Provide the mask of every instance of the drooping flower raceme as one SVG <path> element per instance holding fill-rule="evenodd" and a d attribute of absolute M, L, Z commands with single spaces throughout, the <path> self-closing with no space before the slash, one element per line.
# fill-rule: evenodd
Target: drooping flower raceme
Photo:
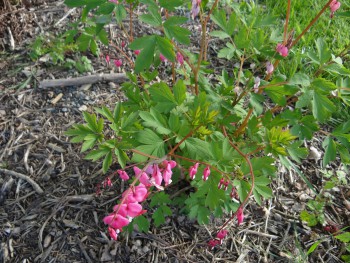
<path fill-rule="evenodd" d="M 166 186 L 171 183 L 172 169 L 176 167 L 177 163 L 171 160 L 169 161 L 165 160 L 160 164 L 153 164 L 146 167 L 142 170 L 134 165 L 133 169 L 136 177 L 140 182 L 140 184 L 136 186 L 132 186 L 122 194 L 122 202 L 113 208 L 114 212 L 110 214 L 103 219 L 104 223 L 109 225 L 108 230 L 109 234 L 112 239 L 116 240 L 123 227 L 127 226 L 134 218 L 146 212 L 142 207 L 141 203 L 147 198 L 150 192 L 150 187 L 155 186 L 159 191 L 164 189 L 161 185 L 164 180 L 165 187 Z M 117 172 L 120 176 L 122 180 L 126 180 L 130 178 L 124 170 L 117 170 Z"/>

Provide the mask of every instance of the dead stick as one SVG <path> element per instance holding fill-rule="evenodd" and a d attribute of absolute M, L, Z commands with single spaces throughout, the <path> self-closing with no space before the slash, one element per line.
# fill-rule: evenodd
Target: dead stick
<path fill-rule="evenodd" d="M 79 86 L 87 84 L 92 84 L 103 81 L 113 81 L 122 82 L 126 80 L 127 78 L 125 74 L 123 73 L 116 73 L 112 74 L 102 74 L 92 75 L 67 79 L 63 79 L 43 80 L 38 87 L 43 88 L 58 87 L 75 86 Z"/>
<path fill-rule="evenodd" d="M 42 194 L 44 192 L 40 186 L 33 180 L 29 177 L 23 174 L 22 174 L 12 171 L 6 169 L 0 168 L 0 172 L 4 173 L 11 176 L 16 176 L 14 177 L 20 178 L 28 182 L 34 189 L 38 194 Z"/>

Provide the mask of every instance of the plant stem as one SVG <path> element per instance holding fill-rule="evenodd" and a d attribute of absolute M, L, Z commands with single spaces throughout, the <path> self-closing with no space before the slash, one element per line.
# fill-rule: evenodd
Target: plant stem
<path fill-rule="evenodd" d="M 292 43 L 290 47 L 290 48 L 294 46 L 301 38 L 310 28 L 319 18 L 325 11 L 329 6 L 333 0 L 329 0 L 327 4 L 325 4 L 325 5 L 321 10 L 316 16 L 302 32 Z"/>
<path fill-rule="evenodd" d="M 134 63 L 133 62 L 127 54 L 118 46 L 113 43 L 110 42 L 111 47 L 112 46 L 126 58 L 130 64 L 131 67 L 134 67 Z"/>
<path fill-rule="evenodd" d="M 189 162 L 202 164 L 208 166 L 213 170 L 214 170 L 223 175 L 227 178 L 230 179 L 232 179 L 230 175 L 229 174 L 222 171 L 221 171 L 214 166 L 213 166 L 206 162 L 195 160 L 189 158 L 174 154 L 170 154 L 170 152 L 168 155 L 172 156 L 172 157 L 184 160 Z"/>
<path fill-rule="evenodd" d="M 195 94 L 197 95 L 199 94 L 198 81 L 198 77 L 202 60 L 204 56 L 206 45 L 206 30 L 207 24 L 213 11 L 216 7 L 219 1 L 220 0 L 215 0 L 215 1 L 208 13 L 207 17 L 203 19 L 200 12 L 201 24 L 202 35 L 200 45 L 200 50 L 198 58 L 197 67 L 195 71 L 193 72 L 194 76 L 195 86 Z"/>
<path fill-rule="evenodd" d="M 249 197 L 252 195 L 255 183 L 255 178 L 252 164 L 249 157 L 245 154 L 230 140 L 229 141 L 230 145 L 245 159 L 249 167 L 249 169 L 251 177 L 251 187 L 246 197 L 242 203 L 240 205 L 236 212 L 221 226 L 219 231 L 225 228 L 228 223 L 233 220 L 233 219 L 236 215 L 238 210 L 243 208 L 248 201 Z M 222 127 L 224 135 L 228 138 L 228 135 L 224 126 Z"/>
<path fill-rule="evenodd" d="M 133 42 L 133 25 L 132 20 L 133 10 L 132 3 L 130 3 L 129 21 L 130 32 L 129 37 L 129 41 L 130 43 Z"/>
<path fill-rule="evenodd" d="M 201 127 L 201 125 L 195 128 L 195 129 L 190 131 L 182 140 L 175 145 L 167 155 L 173 155 L 177 148 L 187 139 L 196 131 Z"/>
<path fill-rule="evenodd" d="M 284 30 L 283 42 L 286 43 L 287 39 L 287 35 L 288 27 L 289 20 L 291 7 L 291 0 L 288 0 L 287 11 L 286 16 L 286 20 Z"/>

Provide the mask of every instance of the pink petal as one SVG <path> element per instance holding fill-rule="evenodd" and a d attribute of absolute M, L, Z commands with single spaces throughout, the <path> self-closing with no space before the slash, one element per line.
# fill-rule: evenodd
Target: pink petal
<path fill-rule="evenodd" d="M 127 206 L 127 210 L 128 216 L 133 217 L 135 217 L 139 215 L 142 210 L 142 206 L 138 203 L 129 203 Z"/>

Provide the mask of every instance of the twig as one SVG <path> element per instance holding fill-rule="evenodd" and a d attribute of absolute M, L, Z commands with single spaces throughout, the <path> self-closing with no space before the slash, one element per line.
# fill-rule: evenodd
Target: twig
<path fill-rule="evenodd" d="M 55 23 L 54 27 L 56 27 L 64 20 L 72 13 L 77 9 L 75 8 L 73 8 L 69 10 L 60 20 Z"/>
<path fill-rule="evenodd" d="M 121 73 L 115 73 L 113 74 L 101 74 L 86 76 L 68 79 L 60 79 L 48 80 L 44 80 L 40 83 L 39 88 L 61 87 L 72 86 L 80 86 L 86 84 L 92 84 L 103 81 L 113 81 L 122 82 L 126 80 L 127 78 L 125 74 Z"/>
<path fill-rule="evenodd" d="M 83 254 L 85 258 L 88 263 L 92 263 L 93 262 L 87 253 L 86 250 L 83 245 L 80 239 L 78 238 L 80 237 L 76 237 L 76 240 L 80 249 Z"/>
<path fill-rule="evenodd" d="M 257 232 L 259 231 L 249 230 L 243 230 L 239 232 L 238 233 L 238 234 L 245 233 L 247 233 L 257 235 L 264 237 L 270 238 L 273 239 L 278 239 L 279 237 L 277 236 L 265 233 Z"/>
<path fill-rule="evenodd" d="M 29 177 L 23 174 L 18 173 L 13 171 L 1 168 L 0 167 L 0 172 L 4 173 L 8 175 L 14 176 L 18 178 L 20 178 L 28 182 L 38 194 L 40 194 L 44 193 L 44 192 L 40 186 L 33 180 Z"/>

